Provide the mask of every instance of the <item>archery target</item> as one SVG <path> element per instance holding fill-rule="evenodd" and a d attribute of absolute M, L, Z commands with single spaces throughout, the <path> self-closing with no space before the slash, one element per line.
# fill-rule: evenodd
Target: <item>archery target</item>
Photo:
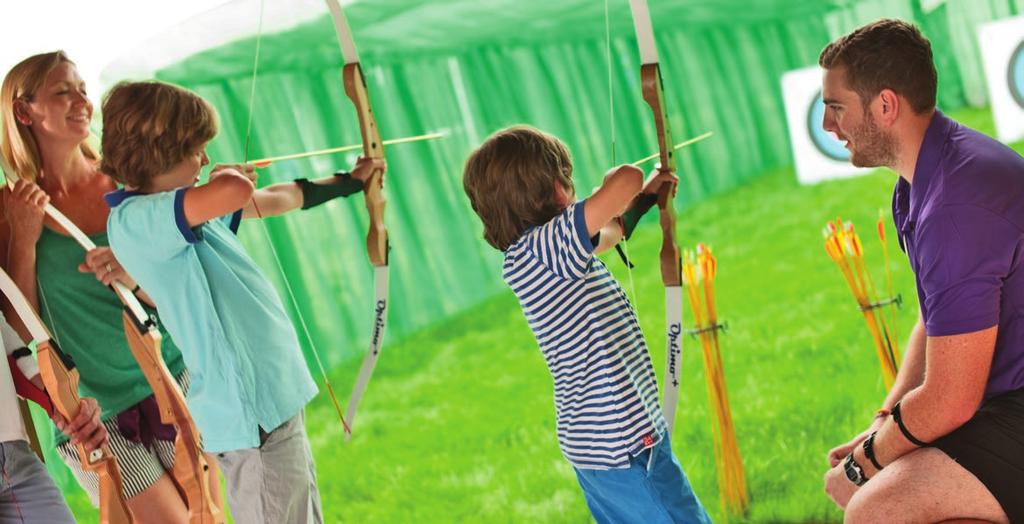
<path fill-rule="evenodd" d="M 822 69 L 816 66 L 784 73 L 781 81 L 789 133 L 798 181 L 806 185 L 830 179 L 846 177 L 865 173 L 871 170 L 854 167 L 849 161 L 849 152 L 833 134 L 824 130 L 822 126 L 825 108 L 821 93 Z"/>
<path fill-rule="evenodd" d="M 1005 142 L 1009 142 L 1024 139 L 1024 17 L 1016 17 L 979 25 L 978 36 L 987 82 L 991 108 L 998 138 Z"/>
<path fill-rule="evenodd" d="M 1024 39 L 1012 53 L 1007 76 L 1009 87 L 1016 103 L 1024 109 Z"/>

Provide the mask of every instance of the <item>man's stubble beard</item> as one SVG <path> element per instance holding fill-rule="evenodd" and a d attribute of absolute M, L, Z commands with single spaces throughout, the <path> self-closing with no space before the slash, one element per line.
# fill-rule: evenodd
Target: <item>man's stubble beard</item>
<path fill-rule="evenodd" d="M 875 120 L 869 110 L 865 110 L 865 116 L 863 124 L 849 133 L 848 138 L 852 144 L 850 162 L 857 167 L 890 167 L 894 165 L 897 154 L 897 143 L 893 136 L 879 128 Z"/>

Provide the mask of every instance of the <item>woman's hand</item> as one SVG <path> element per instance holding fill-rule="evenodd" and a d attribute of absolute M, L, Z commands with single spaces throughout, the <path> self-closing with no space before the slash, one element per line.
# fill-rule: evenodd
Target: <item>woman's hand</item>
<path fill-rule="evenodd" d="M 19 179 L 14 184 L 14 188 L 4 188 L 4 212 L 7 220 L 10 225 L 12 237 L 34 245 L 41 235 L 45 216 L 45 207 L 50 201 L 49 197 L 39 186 L 34 183 Z"/>
<path fill-rule="evenodd" d="M 119 281 L 126 286 L 130 288 L 135 288 L 135 283 L 117 260 L 108 246 L 102 246 L 86 252 L 85 261 L 78 266 L 79 271 L 85 273 L 94 273 L 96 279 L 106 286 L 111 286 L 115 281 Z"/>
<path fill-rule="evenodd" d="M 101 411 L 96 400 L 92 398 L 82 398 L 79 402 L 79 412 L 75 419 L 69 422 L 55 412 L 52 418 L 56 426 L 64 433 L 69 436 L 72 444 L 83 444 L 87 451 L 92 451 L 109 442 L 109 435 L 99 419 Z"/>

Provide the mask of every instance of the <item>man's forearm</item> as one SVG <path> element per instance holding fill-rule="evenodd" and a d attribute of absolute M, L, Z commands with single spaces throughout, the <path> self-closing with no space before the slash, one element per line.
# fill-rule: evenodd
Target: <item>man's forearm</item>
<path fill-rule="evenodd" d="M 881 409 L 866 433 L 876 432 L 875 445 L 877 459 L 885 459 L 884 465 L 917 448 L 902 437 L 897 426 L 887 414 L 897 403 L 904 399 L 913 391 L 921 387 L 924 382 L 927 338 L 923 322 L 919 315 L 918 320 L 911 332 L 895 382 L 882 405 Z M 858 445 L 853 450 L 854 456 L 870 478 L 879 471 L 866 459 L 863 447 Z M 885 448 L 882 452 L 876 451 Z"/>
<path fill-rule="evenodd" d="M 899 416 L 894 412 L 879 429 L 874 440 L 874 452 L 879 463 L 883 466 L 920 447 L 925 446 L 960 427 L 972 417 L 983 400 L 998 332 L 997 325 L 986 329 L 960 335 L 940 336 L 928 338 L 925 379 L 922 384 L 905 394 L 899 402 Z"/>
<path fill-rule="evenodd" d="M 927 338 L 925 328 L 922 320 L 919 315 L 918 320 L 911 332 L 895 382 L 883 404 L 882 409 L 891 410 L 894 405 L 906 396 L 909 392 L 923 384 L 926 364 L 925 352 Z"/>

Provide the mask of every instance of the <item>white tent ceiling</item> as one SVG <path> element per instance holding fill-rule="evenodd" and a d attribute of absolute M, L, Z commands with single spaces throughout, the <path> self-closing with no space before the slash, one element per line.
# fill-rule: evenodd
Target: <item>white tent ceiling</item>
<path fill-rule="evenodd" d="M 19 61 L 33 54 L 62 49 L 76 62 L 95 100 L 104 86 L 100 81 L 100 73 L 111 61 L 156 35 L 180 24 L 224 3 L 224 0 L 112 0 L 91 1 L 73 0 L 0 0 L 0 75 L 4 75 Z"/>

